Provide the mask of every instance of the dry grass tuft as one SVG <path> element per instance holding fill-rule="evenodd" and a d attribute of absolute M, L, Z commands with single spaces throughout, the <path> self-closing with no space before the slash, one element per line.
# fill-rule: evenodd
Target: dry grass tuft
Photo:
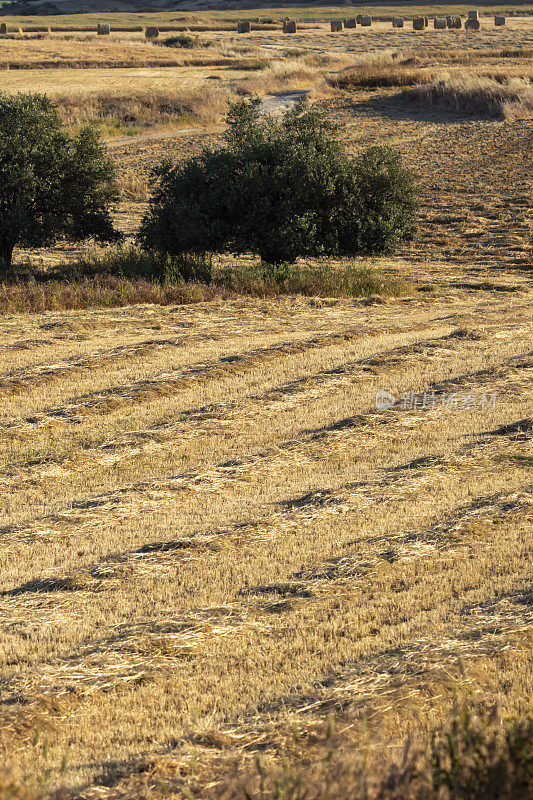
<path fill-rule="evenodd" d="M 368 63 L 358 67 L 345 69 L 339 75 L 328 78 L 328 83 L 336 88 L 346 89 L 388 87 L 393 86 L 409 86 L 428 83 L 434 80 L 436 73 L 435 69 L 413 66 L 409 63 L 393 61 L 389 63 Z"/>
<path fill-rule="evenodd" d="M 98 126 L 106 135 L 132 135 L 153 127 L 165 127 L 180 128 L 198 125 L 208 125 L 220 121 L 227 110 L 228 93 L 222 91 L 205 89 L 177 92 L 163 91 L 128 93 L 101 93 L 84 96 L 77 94 L 63 95 L 53 98 L 62 119 L 67 127 L 74 128 L 88 123 Z"/>
<path fill-rule="evenodd" d="M 432 106 L 441 106 L 457 112 L 501 119 L 529 119 L 533 117 L 533 86 L 530 81 L 518 78 L 512 78 L 504 82 L 499 82 L 490 78 L 472 76 L 454 77 L 447 75 L 422 86 L 408 90 L 406 95 L 410 100 Z"/>
<path fill-rule="evenodd" d="M 306 58 L 281 61 L 274 61 L 265 68 L 259 76 L 243 80 L 238 83 L 236 89 L 237 93 L 242 95 L 263 94 L 272 94 L 278 92 L 288 91 L 307 90 L 323 80 L 323 69 L 308 64 Z"/>

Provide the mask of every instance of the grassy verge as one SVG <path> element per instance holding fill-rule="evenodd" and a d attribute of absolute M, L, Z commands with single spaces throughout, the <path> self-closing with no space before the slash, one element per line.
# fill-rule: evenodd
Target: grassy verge
<path fill-rule="evenodd" d="M 456 709 L 447 725 L 433 732 L 429 740 L 415 737 L 406 741 L 402 756 L 395 759 L 389 755 L 379 760 L 375 754 L 367 754 L 363 748 L 352 752 L 335 748 L 335 731 L 330 723 L 311 763 L 300 769 L 286 762 L 282 765 L 263 764 L 259 757 L 256 761 L 257 775 L 249 774 L 245 790 L 235 784 L 222 793 L 223 800 L 235 800 L 243 796 L 253 800 L 347 800 L 477 800 L 519 800 L 531 795 L 533 788 L 533 718 L 504 722 L 496 712 L 488 714 L 470 703 Z"/>
<path fill-rule="evenodd" d="M 300 57 L 292 58 L 285 60 L 273 61 L 264 68 L 260 74 L 245 78 L 236 85 L 236 92 L 241 95 L 250 95 L 257 94 L 261 95 L 278 93 L 286 91 L 291 91 L 315 89 L 320 84 L 324 85 L 324 69 L 341 66 L 344 58 L 335 56 L 318 58 L 312 54 Z"/>
<path fill-rule="evenodd" d="M 258 263 L 250 265 L 229 265 L 202 258 L 170 259 L 162 260 L 132 248 L 110 249 L 102 255 L 95 255 L 44 274 L 21 271 L 10 280 L 0 284 L 0 314 L 35 313 L 51 310 L 80 309 L 94 307 L 116 307 L 144 303 L 163 305 L 189 303 L 242 296 L 263 298 L 290 295 L 345 297 L 402 296 L 412 289 L 408 282 L 386 276 L 376 269 L 351 263 L 329 266 L 325 264 L 312 265 L 300 264 L 272 267 Z"/>
<path fill-rule="evenodd" d="M 407 63 L 393 64 L 385 64 L 366 64 L 359 67 L 346 69 L 338 75 L 328 79 L 328 83 L 335 88 L 346 89 L 386 87 L 395 86 L 409 86 L 431 82 L 435 77 L 435 71 L 427 68 L 420 68 L 414 67 Z"/>
<path fill-rule="evenodd" d="M 393 50 L 361 56 L 356 64 L 348 67 L 337 74 L 327 78 L 328 85 L 345 90 L 368 88 L 414 86 L 435 83 L 442 79 L 449 81 L 457 75 L 463 82 L 480 78 L 490 78 L 504 84 L 515 78 L 522 78 L 529 83 L 533 79 L 532 51 L 528 48 L 519 48 L 515 50 L 490 49 L 472 52 L 457 49 L 420 52 L 412 51 L 397 51 Z M 470 67 L 469 78 L 465 78 L 462 64 Z M 487 62 L 496 61 L 496 66 Z"/>

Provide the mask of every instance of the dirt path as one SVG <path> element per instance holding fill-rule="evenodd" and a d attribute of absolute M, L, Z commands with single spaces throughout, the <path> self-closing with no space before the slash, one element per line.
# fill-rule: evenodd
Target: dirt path
<path fill-rule="evenodd" d="M 126 145 L 132 143 L 161 140 L 196 134 L 203 134 L 218 133 L 225 129 L 225 124 L 188 128 L 166 131 L 155 132 L 136 136 L 121 137 L 105 142 L 108 147 L 113 147 Z M 262 113 L 277 117 L 286 112 L 291 106 L 307 97 L 309 90 L 304 90 L 266 96 L 262 101 L 261 106 Z"/>

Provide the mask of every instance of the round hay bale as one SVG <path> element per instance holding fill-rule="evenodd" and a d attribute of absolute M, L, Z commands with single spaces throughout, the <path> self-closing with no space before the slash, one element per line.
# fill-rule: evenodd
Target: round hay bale
<path fill-rule="evenodd" d="M 361 26 L 367 27 L 372 25 L 372 20 L 371 16 L 367 15 L 362 15 L 361 20 Z"/>
<path fill-rule="evenodd" d="M 0 23 L 0 35 L 6 35 L 7 33 L 7 27 L 6 23 Z"/>
<path fill-rule="evenodd" d="M 425 22 L 423 17 L 413 18 L 413 30 L 424 30 L 425 26 Z"/>
<path fill-rule="evenodd" d="M 404 26 L 404 21 L 403 17 L 394 16 L 392 20 L 392 24 L 394 28 L 403 28 Z"/>
<path fill-rule="evenodd" d="M 251 25 L 250 21 L 246 20 L 248 21 L 239 21 L 237 25 L 237 33 L 241 34 L 244 33 L 249 33 L 251 30 Z"/>
<path fill-rule="evenodd" d="M 434 21 L 434 29 L 439 30 L 441 30 L 446 29 L 447 25 L 446 20 L 445 18 L 435 18 Z"/>
<path fill-rule="evenodd" d="M 145 30 L 145 38 L 150 39 L 154 39 L 159 37 L 159 29 L 156 27 L 147 27 Z"/>
<path fill-rule="evenodd" d="M 110 33 L 110 25 L 106 23 L 98 23 L 97 26 L 97 35 L 101 36 L 104 35 L 109 35 Z"/>
<path fill-rule="evenodd" d="M 495 16 L 495 26 L 505 26 L 506 22 L 506 20 L 505 16 Z"/>
<path fill-rule="evenodd" d="M 356 23 L 360 25 L 361 25 L 362 17 L 363 16 L 362 14 L 358 14 L 356 17 Z"/>
<path fill-rule="evenodd" d="M 346 21 L 345 27 L 348 29 L 352 29 L 356 28 L 356 19 L 354 18 L 348 18 Z"/>
<path fill-rule="evenodd" d="M 290 20 L 286 22 L 285 27 L 285 32 L 288 34 L 296 33 L 297 29 L 296 21 L 294 20 Z"/>
<path fill-rule="evenodd" d="M 343 27 L 342 21 L 340 20 L 332 20 L 330 24 L 332 33 L 333 32 L 337 32 L 342 31 Z"/>
<path fill-rule="evenodd" d="M 468 18 L 465 22 L 465 30 L 479 31 L 480 29 L 480 21 L 477 19 L 472 18 Z"/>

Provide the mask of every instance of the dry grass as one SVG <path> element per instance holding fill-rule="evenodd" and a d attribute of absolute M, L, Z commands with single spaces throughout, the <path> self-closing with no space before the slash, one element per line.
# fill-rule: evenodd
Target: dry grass
<path fill-rule="evenodd" d="M 72 128 L 88 124 L 96 125 L 104 135 L 134 135 L 150 129 L 176 129 L 202 125 L 210 125 L 222 120 L 227 111 L 230 94 L 221 90 L 202 89 L 179 92 L 163 91 L 148 91 L 123 94 L 106 92 L 85 96 L 77 94 L 54 96 L 54 102 L 65 125 Z"/>
<path fill-rule="evenodd" d="M 330 84 L 340 89 L 370 88 L 396 86 L 409 86 L 428 83 L 434 80 L 436 71 L 428 68 L 413 68 L 407 64 L 370 64 L 355 68 L 348 68 L 335 77 L 329 79 Z"/>
<path fill-rule="evenodd" d="M 2 667 L 4 706 L 0 726 L 3 760 L 25 773 L 28 790 L 44 773 L 46 789 L 65 782 L 79 791 L 85 783 L 109 797 L 142 797 L 148 780 L 156 797 L 169 786 L 219 796 L 245 780 L 254 752 L 262 751 L 267 777 L 284 751 L 296 775 L 301 758 L 320 764 L 320 731 L 333 711 L 338 747 L 349 747 L 364 711 L 372 721 L 366 736 L 379 755 L 379 731 L 399 744 L 424 719 L 444 720 L 449 706 L 439 697 L 461 653 L 472 672 L 471 685 L 502 703 L 505 713 L 522 713 L 524 677 L 515 639 L 530 623 L 521 593 L 526 585 L 531 505 L 526 454 L 531 425 L 504 426 L 521 418 L 530 367 L 523 348 L 530 331 L 527 302 L 464 293 L 455 300 L 429 304 L 413 299 L 373 306 L 341 300 L 230 300 L 190 306 L 145 307 L 9 317 L 2 320 L 0 449 L 3 498 L 1 610 L 5 633 Z M 499 393 L 493 410 L 429 408 L 375 412 L 375 389 L 385 384 L 398 396 L 405 388 L 434 386 L 437 392 Z M 503 690 L 497 659 L 509 659 L 504 673 L 517 681 Z M 42 635 L 25 637 L 29 625 Z"/>
<path fill-rule="evenodd" d="M 288 766 L 265 764 L 259 757 L 247 779 L 223 787 L 220 796 L 225 798 L 260 797 L 294 800 L 298 798 L 353 798 L 357 800 L 430 800 L 438 797 L 444 800 L 465 800 L 473 796 L 478 800 L 487 800 L 496 796 L 502 800 L 514 800 L 529 795 L 533 789 L 530 765 L 533 742 L 533 719 L 503 722 L 497 708 L 488 713 L 482 710 L 471 699 L 456 706 L 449 722 L 434 732 L 432 739 L 416 735 L 405 742 L 402 753 L 395 756 L 382 751 L 370 754 L 355 745 L 351 749 L 335 735 L 335 728 L 331 721 L 320 740 L 318 736 L 310 764 L 297 770 Z"/>
<path fill-rule="evenodd" d="M 99 307 L 118 307 L 141 303 L 151 303 L 163 305 L 191 303 L 218 298 L 243 296 L 270 297 L 289 295 L 340 297 L 400 296 L 413 290 L 409 282 L 398 277 L 390 277 L 371 267 L 347 263 L 329 266 L 299 264 L 282 270 L 268 269 L 253 261 L 229 267 L 220 261 L 204 266 L 200 263 L 186 267 L 183 280 L 179 280 L 181 266 L 156 262 L 132 248 L 111 250 L 97 253 L 79 261 L 43 273 L 35 272 L 26 275 L 22 269 L 8 282 L 0 284 L 0 313 L 10 314 Z"/>
<path fill-rule="evenodd" d="M 271 94 L 288 91 L 307 90 L 323 80 L 323 70 L 315 66 L 309 65 L 305 59 L 286 59 L 288 60 L 277 61 L 272 63 L 262 71 L 260 75 L 241 80 L 237 86 L 236 92 L 241 95 L 264 94 Z"/>
<path fill-rule="evenodd" d="M 514 739 L 500 720 L 518 720 L 528 748 L 533 677 L 530 666 L 532 517 L 531 392 L 531 122 L 429 113 L 422 103 L 396 103 L 394 89 L 356 85 L 321 102 L 354 154 L 375 141 L 393 144 L 416 175 L 422 198 L 420 237 L 395 258 L 367 262 L 309 261 L 285 272 L 264 272 L 252 258 L 213 260 L 209 283 L 150 281 L 135 249 L 87 252 L 76 247 L 17 253 L 19 278 L 0 291 L 0 631 L 0 797 L 33 798 L 65 795 L 88 800 L 245 797 L 342 798 L 368 784 L 368 796 L 430 798 L 428 758 L 437 754 L 445 771 L 450 765 L 446 742 L 458 744 L 463 786 L 481 796 L 496 766 L 522 800 Z M 18 79 L 63 96 L 70 123 L 111 113 L 124 123 L 133 113 L 141 129 L 162 121 L 166 102 L 205 90 L 231 92 L 247 76 L 265 91 L 320 87 L 325 74 L 352 65 L 355 75 L 441 69 L 476 80 L 490 74 L 504 89 L 511 77 L 529 78 L 530 29 L 522 18 L 499 30 L 484 24 L 480 33 L 394 31 L 388 23 L 337 37 L 322 26 L 286 38 L 277 30 L 201 34 L 222 59 L 272 61 L 272 66 L 251 77 L 248 71 L 190 66 L 136 70 L 14 70 L 1 74 L 13 91 Z M 124 192 L 116 223 L 130 237 L 143 213 L 151 168 L 167 157 L 182 159 L 217 141 L 218 132 L 190 132 L 110 144 Z M 174 25 L 223 26 L 243 11 L 174 19 Z M 378 389 L 389 390 L 397 400 L 387 411 L 375 408 Z M 470 698 L 470 717 L 453 716 L 456 694 Z M 152 53 L 187 58 L 187 50 L 150 46 Z M 128 33 L 108 49 L 137 47 Z M 61 39 L 57 58 L 69 57 Z M 313 18 L 330 10 L 306 9 Z"/>
<path fill-rule="evenodd" d="M 529 80 L 514 78 L 501 82 L 489 78 L 470 76 L 461 78 L 449 76 L 444 76 L 425 85 L 410 89 L 407 95 L 408 99 L 430 106 L 442 106 L 456 112 L 510 120 L 533 118 L 533 86 Z"/>

